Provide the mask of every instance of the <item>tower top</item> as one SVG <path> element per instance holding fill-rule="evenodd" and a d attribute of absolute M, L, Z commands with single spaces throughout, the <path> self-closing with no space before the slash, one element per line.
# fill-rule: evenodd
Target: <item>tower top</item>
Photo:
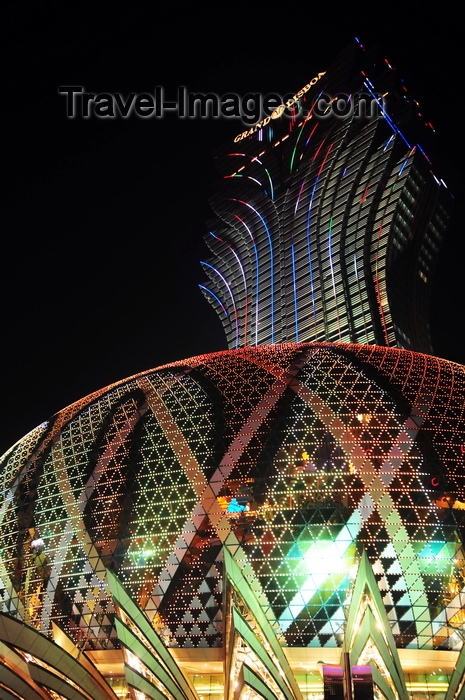
<path fill-rule="evenodd" d="M 281 102 L 278 96 L 262 95 L 262 117 L 254 124 L 249 124 L 215 157 L 220 178 L 210 200 L 213 214 L 206 240 L 212 256 L 201 264 L 208 280 L 199 287 L 220 316 L 229 347 L 305 341 L 350 342 L 404 348 L 432 354 L 429 318 L 430 296 L 435 263 L 449 220 L 452 199 L 443 182 L 432 173 L 424 141 L 433 136 L 432 127 L 418 119 L 418 106 L 389 62 L 355 42 L 342 52 L 328 69 L 317 71 L 303 88 Z"/>

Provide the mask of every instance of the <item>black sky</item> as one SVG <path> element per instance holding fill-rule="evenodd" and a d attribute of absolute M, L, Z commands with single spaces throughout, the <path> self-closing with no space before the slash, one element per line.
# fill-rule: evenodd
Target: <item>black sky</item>
<path fill-rule="evenodd" d="M 180 84 L 201 92 L 276 92 L 284 94 L 301 88 L 317 71 L 326 69 L 339 49 L 358 36 L 368 47 L 378 43 L 420 103 L 426 118 L 437 127 L 437 147 L 431 155 L 435 171 L 445 179 L 456 198 L 456 212 L 439 258 L 433 320 L 433 337 L 437 355 L 465 364 L 461 325 L 464 298 L 461 219 L 464 208 L 463 143 L 462 31 L 459 20 L 442 8 L 410 7 L 386 6 L 375 14 L 374 5 L 347 4 L 346 9 L 310 4 L 173 4 L 112 2 L 88 4 L 77 3 L 19 4 L 3 12 L 4 56 L 2 155 L 4 178 L 1 206 L 2 227 L 1 312 L 2 346 L 0 428 L 0 454 L 28 431 L 66 405 L 114 381 L 167 362 L 227 347 L 218 319 L 197 288 L 203 277 L 199 262 L 208 254 L 202 242 L 209 214 L 208 195 L 215 176 L 212 152 L 244 128 L 238 120 L 179 120 L 173 115 L 157 120 L 132 117 L 126 120 L 67 119 L 65 98 L 57 92 L 61 85 L 80 85 L 91 92 L 152 92 L 157 84 L 173 95 Z"/>

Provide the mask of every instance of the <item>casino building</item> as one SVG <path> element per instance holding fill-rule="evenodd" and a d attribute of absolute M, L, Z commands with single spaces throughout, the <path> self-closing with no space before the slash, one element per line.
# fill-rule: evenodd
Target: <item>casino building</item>
<path fill-rule="evenodd" d="M 207 280 L 199 286 L 222 321 L 230 349 L 164 365 L 119 381 L 59 411 L 11 447 L 0 460 L 0 699 L 68 700 L 323 700 L 335 699 L 463 700 L 465 696 L 465 468 L 465 367 L 434 356 L 429 329 L 429 302 L 434 265 L 452 208 L 445 184 L 435 176 L 411 121 L 418 109 L 387 61 L 379 60 L 356 41 L 326 71 L 316 74 L 285 108 L 242 134 L 216 157 L 221 180 L 212 197 L 212 220 L 207 237 L 212 257 L 202 263 Z"/>

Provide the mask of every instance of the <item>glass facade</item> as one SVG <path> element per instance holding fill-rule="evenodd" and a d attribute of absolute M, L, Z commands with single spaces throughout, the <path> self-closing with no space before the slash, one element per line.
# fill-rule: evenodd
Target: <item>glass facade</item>
<path fill-rule="evenodd" d="M 244 346 L 289 341 L 353 342 L 403 348 L 432 353 L 429 325 L 429 303 L 433 268 L 448 222 L 452 199 L 443 182 L 435 176 L 424 150 L 429 130 L 416 115 L 418 108 L 390 65 L 355 43 L 299 98 L 297 114 L 268 119 L 262 128 L 238 135 L 237 140 L 217 153 L 216 162 L 221 179 L 210 201 L 214 214 L 206 240 L 213 257 L 202 264 L 208 279 L 200 288 L 219 315 L 231 349 Z M 322 95 L 332 99 L 324 114 L 317 108 Z M 336 108 L 342 102 L 347 109 Z"/>
<path fill-rule="evenodd" d="M 134 651 L 138 614 L 145 613 L 149 628 L 167 648 L 175 651 L 220 650 L 226 659 L 234 646 L 227 623 L 227 605 L 238 615 L 235 625 L 254 660 L 251 670 L 264 682 L 266 663 L 259 656 L 267 646 L 262 639 L 254 650 L 247 633 L 254 619 L 256 638 L 272 636 L 283 649 L 333 650 L 343 646 L 360 558 L 366 554 L 381 594 L 386 623 L 398 649 L 460 651 L 462 639 L 464 585 L 463 516 L 465 512 L 465 421 L 465 368 L 411 351 L 359 345 L 306 343 L 250 348 L 191 358 L 132 377 L 70 406 L 26 436 L 4 456 L 1 473 L 3 494 L 0 571 L 2 611 L 52 639 L 54 626 L 62 630 L 83 653 L 125 649 L 130 684 L 157 686 L 159 679 Z M 138 612 L 120 612 L 122 595 L 114 592 L 108 578 L 113 575 Z M 226 663 L 228 678 L 235 682 L 235 665 Z"/>

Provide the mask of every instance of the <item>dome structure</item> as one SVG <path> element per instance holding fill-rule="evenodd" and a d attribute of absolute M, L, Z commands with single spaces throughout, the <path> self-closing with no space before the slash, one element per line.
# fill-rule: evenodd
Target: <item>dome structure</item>
<path fill-rule="evenodd" d="M 291 343 L 223 351 L 179 361 L 127 378 L 68 406 L 25 436 L 3 456 L 0 546 L 0 650 L 3 660 L 0 697 L 49 698 L 322 698 L 332 676 L 348 662 L 357 690 L 368 673 L 376 696 L 391 698 L 425 697 L 425 682 L 448 698 L 461 688 L 463 625 L 465 621 L 463 522 L 465 511 L 465 367 L 448 361 L 402 349 L 339 343 Z"/>

